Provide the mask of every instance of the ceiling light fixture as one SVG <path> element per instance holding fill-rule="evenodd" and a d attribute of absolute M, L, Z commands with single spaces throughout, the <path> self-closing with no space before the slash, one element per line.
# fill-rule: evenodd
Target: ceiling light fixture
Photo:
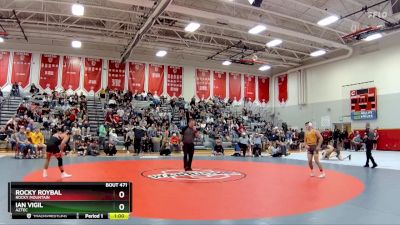
<path fill-rule="evenodd" d="M 384 36 L 380 33 L 373 33 L 375 34 L 371 34 L 367 36 L 362 40 L 366 41 L 372 41 L 383 37 Z"/>
<path fill-rule="evenodd" d="M 2 37 L 0 37 L 0 43 L 3 43 L 4 42 L 4 38 Z"/>
<path fill-rule="evenodd" d="M 167 55 L 167 51 L 163 50 L 161 50 L 157 52 L 156 55 L 158 57 L 165 57 L 163 56 Z"/>
<path fill-rule="evenodd" d="M 326 52 L 325 50 L 319 50 L 312 52 L 310 55 L 310 56 L 315 57 L 321 56 L 327 53 Z"/>
<path fill-rule="evenodd" d="M 339 17 L 334 15 L 332 15 L 320 20 L 319 22 L 318 20 L 318 25 L 321 26 L 326 26 L 331 24 L 334 23 L 339 20 Z"/>
<path fill-rule="evenodd" d="M 200 24 L 195 22 L 193 22 L 189 23 L 185 28 L 185 31 L 188 32 L 193 32 L 197 30 L 200 26 Z"/>
<path fill-rule="evenodd" d="M 82 42 L 77 40 L 75 40 L 71 42 L 71 46 L 74 48 L 81 48 L 82 44 Z"/>
<path fill-rule="evenodd" d="M 228 66 L 232 64 L 232 62 L 228 60 L 225 61 L 221 64 L 227 66 Z"/>
<path fill-rule="evenodd" d="M 254 27 L 249 30 L 248 33 L 252 34 L 256 34 L 260 33 L 268 28 L 265 27 L 267 26 L 262 25 L 258 25 Z"/>
<path fill-rule="evenodd" d="M 267 47 L 274 47 L 280 45 L 283 41 L 280 39 L 275 39 L 271 41 L 266 44 Z"/>
<path fill-rule="evenodd" d="M 72 14 L 76 16 L 83 16 L 85 11 L 85 9 L 83 5 L 81 4 L 75 3 L 77 4 L 73 4 L 72 7 Z"/>
<path fill-rule="evenodd" d="M 271 67 L 270 65 L 264 65 L 260 67 L 259 70 L 262 71 L 266 71 L 272 68 Z"/>

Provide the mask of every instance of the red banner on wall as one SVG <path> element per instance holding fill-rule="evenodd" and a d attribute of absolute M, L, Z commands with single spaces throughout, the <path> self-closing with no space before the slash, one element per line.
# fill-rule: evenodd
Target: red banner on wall
<path fill-rule="evenodd" d="M 244 75 L 244 92 L 245 98 L 251 101 L 252 102 L 254 102 L 256 97 L 256 91 L 255 87 L 256 85 L 255 80 L 255 76 L 248 75 Z"/>
<path fill-rule="evenodd" d="M 175 66 L 168 66 L 167 83 L 167 94 L 171 97 L 179 97 L 182 95 L 183 67 Z"/>
<path fill-rule="evenodd" d="M 226 72 L 214 71 L 214 79 L 213 77 L 214 86 L 213 88 L 214 94 L 212 94 L 216 97 L 221 97 L 219 98 L 225 99 L 226 97 Z"/>
<path fill-rule="evenodd" d="M 164 76 L 164 65 L 149 64 L 149 74 L 148 91 L 152 93 L 154 95 L 159 95 L 159 96 L 163 94 Z"/>
<path fill-rule="evenodd" d="M 75 91 L 75 90 L 79 88 L 80 81 L 81 67 L 81 59 L 80 57 L 70 56 L 64 56 L 63 58 L 63 62 L 62 83 L 62 87 L 66 90 L 70 89 Z"/>
<path fill-rule="evenodd" d="M 14 52 L 14 58 L 12 72 L 12 77 L 11 82 L 20 84 L 23 88 L 25 88 L 29 85 L 30 79 L 30 71 L 31 67 L 32 53 L 18 52 Z"/>
<path fill-rule="evenodd" d="M 9 65 L 10 52 L 2 51 L 0 51 L 0 87 L 3 87 L 7 82 L 8 75 Z"/>
<path fill-rule="evenodd" d="M 229 98 L 232 100 L 240 101 L 241 99 L 241 74 L 237 73 L 229 73 Z"/>
<path fill-rule="evenodd" d="M 268 103 L 270 99 L 270 78 L 268 77 L 258 77 L 258 99 L 260 103 Z"/>
<path fill-rule="evenodd" d="M 60 57 L 61 56 L 57 55 L 42 54 L 41 57 L 41 63 L 40 72 L 39 85 L 44 89 L 49 88 L 53 91 L 56 87 L 58 82 L 59 67 Z"/>
<path fill-rule="evenodd" d="M 285 75 L 284 75 L 277 77 L 278 81 L 278 98 L 279 102 L 284 103 L 288 100 L 288 78 L 287 74 Z"/>
<path fill-rule="evenodd" d="M 128 86 L 128 90 L 129 90 L 134 93 L 136 93 L 134 92 L 140 93 L 144 91 L 145 73 L 145 65 L 144 63 L 140 63 L 130 62 L 129 65 L 129 71 Z"/>
<path fill-rule="evenodd" d="M 211 74 L 210 70 L 198 69 L 196 69 L 196 96 L 201 99 L 208 99 L 210 96 L 210 74 Z"/>
<path fill-rule="evenodd" d="M 123 91 L 125 86 L 125 68 L 126 64 L 124 63 L 121 64 L 119 61 L 113 60 L 109 60 L 108 67 L 108 88 L 112 90 L 119 90 Z"/>
<path fill-rule="evenodd" d="M 84 85 L 84 89 L 89 92 L 89 91 L 93 90 L 95 92 L 99 91 L 101 87 L 102 64 L 102 59 L 90 58 L 85 58 L 85 64 Z"/>

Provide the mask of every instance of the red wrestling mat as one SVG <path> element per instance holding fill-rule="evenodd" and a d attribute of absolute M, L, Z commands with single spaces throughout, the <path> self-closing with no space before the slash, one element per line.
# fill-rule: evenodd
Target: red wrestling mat
<path fill-rule="evenodd" d="M 364 189 L 364 184 L 355 177 L 329 170 L 326 179 L 310 178 L 308 167 L 283 164 L 229 161 L 194 161 L 195 172 L 185 173 L 180 170 L 182 162 L 177 160 L 134 160 L 130 161 L 112 161 L 74 164 L 65 166 L 67 172 L 71 173 L 73 177 L 62 181 L 133 181 L 133 216 L 145 218 L 173 219 L 180 220 L 226 220 L 267 218 L 300 214 L 335 206 L 344 203 L 361 194 Z M 60 181 L 58 168 L 54 167 L 49 169 L 49 177 L 45 179 L 41 177 L 43 171 L 39 170 L 25 176 L 24 181 Z"/>

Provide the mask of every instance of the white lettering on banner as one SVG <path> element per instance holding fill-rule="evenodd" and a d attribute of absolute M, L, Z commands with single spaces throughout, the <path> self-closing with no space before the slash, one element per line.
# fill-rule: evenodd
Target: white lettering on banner
<path fill-rule="evenodd" d="M 152 77 L 155 78 L 160 78 L 161 77 L 160 73 L 152 73 Z"/>
<path fill-rule="evenodd" d="M 121 86 L 121 80 L 117 79 L 112 79 L 112 86 L 119 86 L 117 87 Z"/>
<path fill-rule="evenodd" d="M 88 83 L 91 84 L 96 85 L 97 81 L 96 83 L 96 80 L 89 80 Z"/>

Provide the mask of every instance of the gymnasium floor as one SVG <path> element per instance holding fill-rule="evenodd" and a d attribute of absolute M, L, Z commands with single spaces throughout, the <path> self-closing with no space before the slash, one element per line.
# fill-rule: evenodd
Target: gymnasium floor
<path fill-rule="evenodd" d="M 365 153 L 352 153 L 352 161 L 338 162 L 334 160 L 323 162 L 326 169 L 327 178 L 323 179 L 309 177 L 309 171 L 304 160 L 306 153 L 295 153 L 286 158 L 273 158 L 267 157 L 251 158 L 196 156 L 193 166 L 196 171 L 221 172 L 226 175 L 221 177 L 209 177 L 203 180 L 171 179 L 167 180 L 150 178 L 151 175 L 172 171 L 179 171 L 181 166 L 181 157 L 138 157 L 126 156 L 113 158 L 107 157 L 65 157 L 64 163 L 67 171 L 73 174 L 72 178 L 63 181 L 132 181 L 134 185 L 132 218 L 127 221 L 51 220 L 41 220 L 29 221 L 30 224 L 199 224 L 395 224 L 400 222 L 400 212 L 397 207 L 400 200 L 400 166 L 385 166 L 386 162 L 395 164 L 396 159 L 400 159 L 400 153 L 390 152 L 374 152 L 380 167 L 375 169 L 361 167 Z M 16 160 L 8 156 L 0 157 L 1 180 L 0 191 L 0 224 L 22 224 L 28 221 L 12 220 L 7 212 L 7 182 L 12 181 L 61 181 L 54 160 L 49 171 L 49 177 L 45 180 L 41 177 L 42 160 Z"/>

